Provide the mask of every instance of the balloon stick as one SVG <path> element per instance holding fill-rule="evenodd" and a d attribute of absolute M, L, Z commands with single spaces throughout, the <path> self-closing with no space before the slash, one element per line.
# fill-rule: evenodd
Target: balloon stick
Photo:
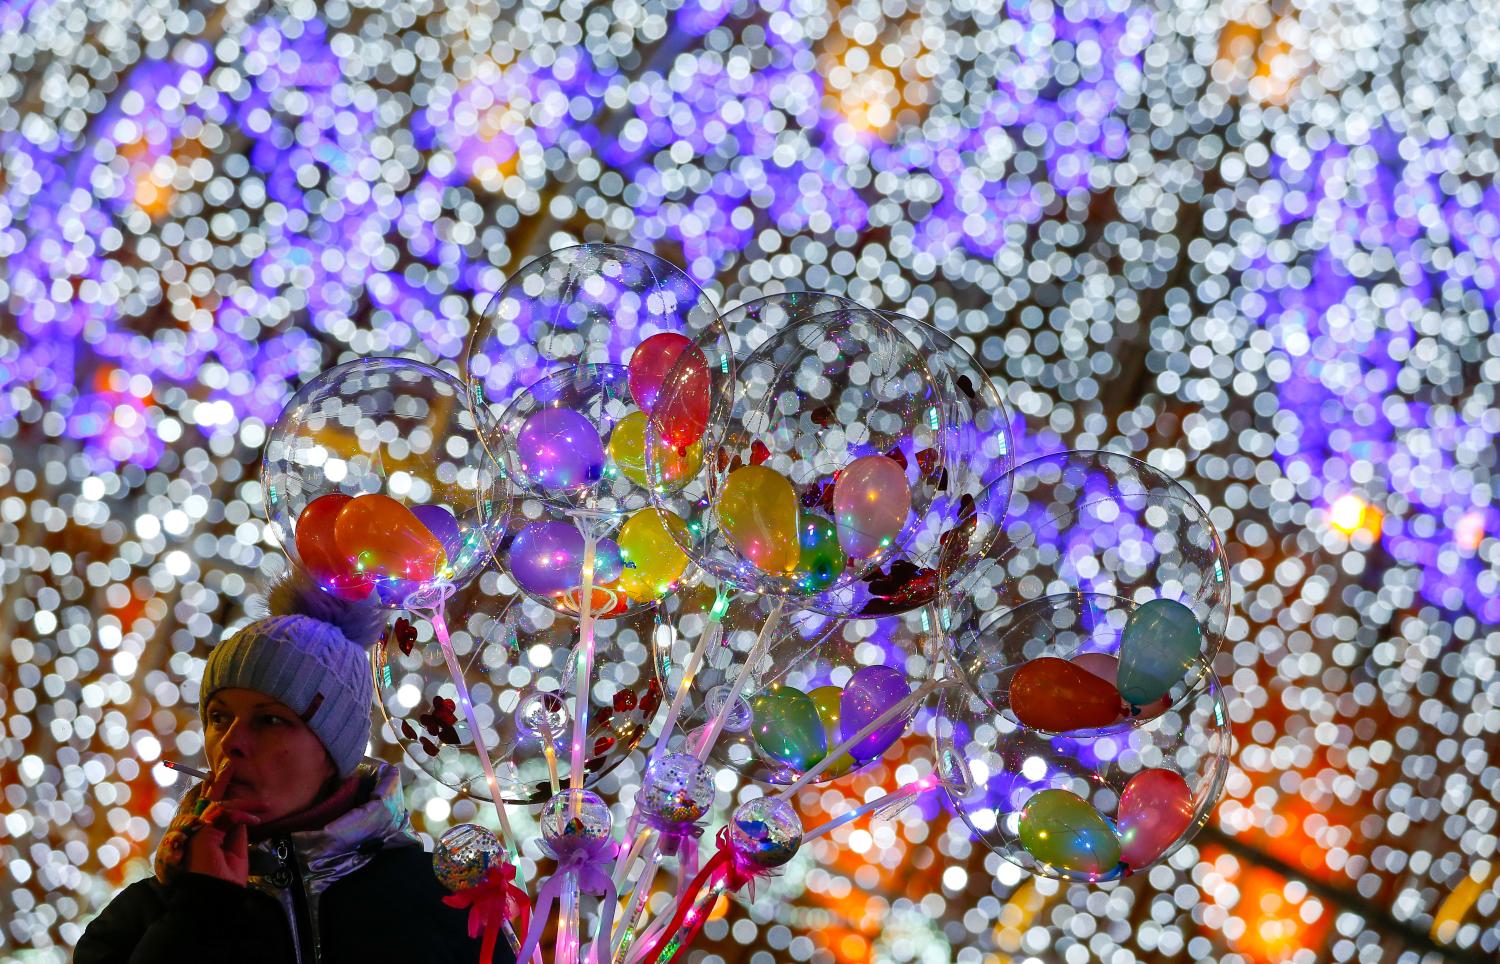
<path fill-rule="evenodd" d="M 727 694 L 696 751 L 699 760 L 705 763 L 717 739 L 722 732 L 733 709 L 755 665 L 759 663 L 773 636 L 784 606 L 779 599 L 772 607 L 750 652 L 740 668 L 740 672 Z"/>
<path fill-rule="evenodd" d="M 722 618 L 727 605 L 728 593 L 721 587 L 718 591 L 714 605 L 710 612 L 708 622 L 685 666 L 684 672 L 661 728 L 660 734 L 648 760 L 647 769 L 665 752 L 670 742 L 673 731 L 682 710 L 693 679 L 702 660 L 722 636 L 723 629 Z M 628 852 L 623 850 L 615 869 L 615 875 L 618 880 L 638 853 L 633 849 Z M 640 826 L 641 817 L 638 809 L 632 812 L 628 833 L 633 835 Z"/>
<path fill-rule="evenodd" d="M 832 832 L 839 827 L 851 822 L 867 813 L 893 806 L 907 799 L 919 795 L 937 785 L 939 781 L 935 773 L 906 786 L 882 795 L 857 807 L 806 832 L 802 838 L 803 844 Z"/>
<path fill-rule="evenodd" d="M 596 541 L 592 526 L 582 522 L 584 533 L 584 552 L 579 625 L 580 641 L 575 694 L 574 728 L 571 749 L 570 788 L 583 789 L 584 749 L 589 721 L 589 696 L 594 654 L 594 624 L 592 604 Z"/>
<path fill-rule="evenodd" d="M 518 884 L 520 880 L 517 844 L 508 820 L 491 759 L 474 711 L 469 691 L 452 645 L 443 607 L 452 590 L 450 586 L 443 589 L 427 615 L 432 625 L 459 698 L 459 703 L 479 757 L 497 816 L 502 839 L 507 849 L 510 860 L 516 864 Z M 503 932 L 513 951 L 519 951 L 520 944 L 508 919 L 503 926 Z"/>
<path fill-rule="evenodd" d="M 438 600 L 427 614 L 432 625 L 459 698 L 459 703 L 478 755 L 497 816 L 502 837 L 513 859 L 519 851 L 510 826 L 489 752 L 476 716 L 469 691 L 452 645 L 442 605 L 451 593 L 451 589 Z"/>

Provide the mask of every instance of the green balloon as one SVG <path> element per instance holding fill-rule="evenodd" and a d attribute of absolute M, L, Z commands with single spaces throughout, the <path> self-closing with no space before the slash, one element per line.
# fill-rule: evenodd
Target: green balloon
<path fill-rule="evenodd" d="M 844 570 L 846 563 L 844 551 L 838 542 L 836 525 L 831 521 L 811 513 L 801 513 L 798 526 L 800 555 L 796 573 L 797 580 L 802 589 L 810 593 L 820 592 L 834 583 Z"/>
<path fill-rule="evenodd" d="M 757 745 L 769 757 L 803 772 L 821 761 L 828 749 L 824 727 L 813 700 L 801 690 L 788 686 L 775 687 L 752 698 L 750 702 L 752 713 L 752 731 Z"/>
<path fill-rule="evenodd" d="M 1023 807 L 1019 823 L 1019 834 L 1022 845 L 1036 860 L 1053 867 L 1092 877 L 1101 877 L 1115 870 L 1121 859 L 1121 845 L 1110 826 L 1089 803 L 1075 794 L 1061 789 L 1048 789 L 1034 794 Z"/>
<path fill-rule="evenodd" d="M 1201 626 L 1191 609 L 1178 601 L 1167 599 L 1154 599 L 1139 606 L 1129 616 L 1122 634 L 1117 687 L 1122 699 L 1135 706 L 1144 706 L 1159 700 L 1184 678 L 1203 647 Z"/>

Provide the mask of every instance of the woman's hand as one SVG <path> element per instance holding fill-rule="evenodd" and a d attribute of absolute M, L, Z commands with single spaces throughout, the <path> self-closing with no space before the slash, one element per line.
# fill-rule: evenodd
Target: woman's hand
<path fill-rule="evenodd" d="M 258 818 L 235 808 L 234 803 L 223 801 L 233 766 L 232 760 L 227 762 L 212 776 L 199 805 L 207 804 L 198 818 L 199 824 L 188 843 L 182 869 L 189 872 L 215 877 L 240 886 L 247 885 L 249 867 L 248 850 L 248 827 L 260 823 Z"/>

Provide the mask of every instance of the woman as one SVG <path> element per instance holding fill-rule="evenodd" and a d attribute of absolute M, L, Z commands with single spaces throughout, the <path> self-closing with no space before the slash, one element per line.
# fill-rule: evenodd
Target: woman
<path fill-rule="evenodd" d="M 396 767 L 364 757 L 373 691 L 366 651 L 383 633 L 384 613 L 370 605 L 342 602 L 306 582 L 288 581 L 271 593 L 271 615 L 252 623 L 213 650 L 204 669 L 200 709 L 211 776 L 185 796 L 157 851 L 154 876 L 130 885 L 90 924 L 76 947 L 75 964 L 168 964 L 179 961 L 197 964 L 341 964 L 345 962 L 478 962 L 481 942 L 468 936 L 466 912 L 443 904 L 445 894 L 410 824 Z M 514 961 L 502 940 L 493 961 Z"/>

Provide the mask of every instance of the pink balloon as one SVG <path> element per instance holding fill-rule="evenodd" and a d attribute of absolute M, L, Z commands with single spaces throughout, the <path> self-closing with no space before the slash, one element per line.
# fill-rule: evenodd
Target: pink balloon
<path fill-rule="evenodd" d="M 891 545 L 904 527 L 911 509 L 911 493 L 904 468 L 885 455 L 867 455 L 856 459 L 840 472 L 833 491 L 833 498 L 838 542 L 847 554 L 856 559 L 870 557 Z"/>
<path fill-rule="evenodd" d="M 1106 653 L 1090 652 L 1076 655 L 1069 660 L 1093 675 L 1106 680 L 1112 685 L 1116 685 L 1120 663 L 1117 657 Z M 1140 709 L 1140 714 L 1134 718 L 1141 721 L 1153 718 L 1167 711 L 1170 707 L 1170 701 L 1168 697 L 1163 698 Z"/>
<path fill-rule="evenodd" d="M 1138 773 L 1126 784 L 1119 803 L 1117 825 L 1122 847 L 1122 860 L 1133 870 L 1143 868 L 1157 859 L 1178 840 L 1191 823 L 1193 816 L 1193 802 L 1191 790 L 1182 776 L 1170 769 L 1152 768 Z"/>

